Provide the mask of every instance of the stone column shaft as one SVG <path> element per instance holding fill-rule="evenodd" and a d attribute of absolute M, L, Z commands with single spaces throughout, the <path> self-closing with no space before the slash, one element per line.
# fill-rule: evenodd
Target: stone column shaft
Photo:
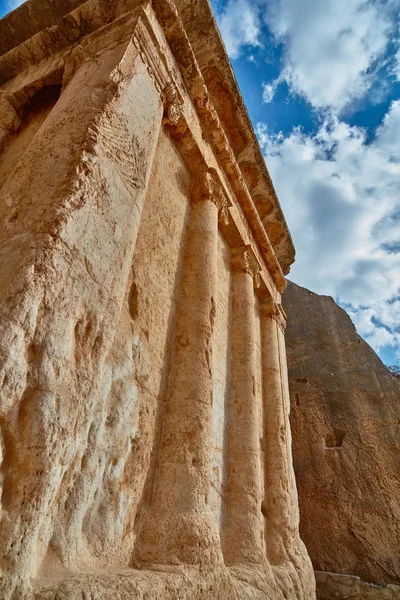
<path fill-rule="evenodd" d="M 268 558 L 272 565 L 279 565 L 288 558 L 288 541 L 291 536 L 297 536 L 298 521 L 297 498 L 291 456 L 291 445 L 289 415 L 289 403 L 284 334 L 285 319 L 277 304 L 270 298 L 260 306 L 262 351 L 263 395 L 265 422 L 265 486 L 264 513 L 266 517 L 266 537 Z"/>
<path fill-rule="evenodd" d="M 152 522 L 144 532 L 140 559 L 146 562 L 169 564 L 178 563 L 214 563 L 222 561 L 218 535 L 212 520 L 208 504 L 210 477 L 212 434 L 213 381 L 212 364 L 212 343 L 214 326 L 218 235 L 218 209 L 212 195 L 198 196 L 191 204 L 185 245 L 177 313 L 175 344 L 171 367 L 165 412 L 150 513 Z"/>
<path fill-rule="evenodd" d="M 226 516 L 223 539 L 223 547 L 224 557 L 227 564 L 263 563 L 265 552 L 263 545 L 263 519 L 261 511 L 261 474 L 258 409 L 255 393 L 256 360 L 255 347 L 255 300 L 253 284 L 253 274 L 248 264 L 246 251 L 234 256 L 232 260 L 232 295 L 230 388 L 227 423 L 227 473 L 226 496 Z"/>

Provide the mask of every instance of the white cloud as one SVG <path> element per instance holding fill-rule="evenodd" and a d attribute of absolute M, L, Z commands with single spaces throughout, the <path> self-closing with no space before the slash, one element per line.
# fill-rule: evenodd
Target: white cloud
<path fill-rule="evenodd" d="M 257 7 L 253 3 L 248 0 L 229 0 L 224 10 L 216 15 L 218 22 L 228 53 L 231 58 L 237 58 L 245 45 L 256 47 L 260 45 L 260 20 Z"/>
<path fill-rule="evenodd" d="M 400 148 L 398 141 L 400 136 L 400 101 L 395 101 L 391 106 L 371 143 L 367 144 L 365 130 L 350 126 L 330 114 L 314 136 L 306 135 L 299 129 L 294 129 L 289 136 L 271 134 L 264 124 L 258 125 L 258 135 L 297 250 L 297 258 L 290 275 L 293 280 L 319 293 L 332 295 L 345 305 L 350 305 L 349 311 L 361 334 L 378 350 L 387 345 L 400 347 L 400 300 L 396 299 L 400 294 Z"/>
<path fill-rule="evenodd" d="M 394 73 L 398 81 L 400 81 L 400 48 L 396 51 L 395 60 Z"/>
<path fill-rule="evenodd" d="M 382 327 L 376 327 L 370 335 L 365 338 L 371 346 L 378 352 L 383 348 L 387 346 L 397 346 L 398 342 L 393 334 L 392 335 L 389 331 Z"/>
<path fill-rule="evenodd" d="M 305 96 L 314 107 L 332 107 L 338 112 L 355 99 L 363 96 L 370 86 L 372 79 L 371 68 L 378 57 L 383 57 L 393 29 L 390 3 L 361 0 L 279 0 L 266 4 L 266 21 L 277 39 L 285 43 L 285 62 L 282 75 L 287 81 L 292 90 Z"/>
<path fill-rule="evenodd" d="M 372 347 L 377 352 L 381 351 L 383 348 L 387 349 L 388 347 L 392 349 L 391 356 L 397 356 L 400 361 L 400 329 L 399 325 L 400 309 L 400 300 L 392 302 L 379 302 L 374 305 L 373 309 L 356 307 L 346 307 L 349 314 L 358 332 Z M 384 325 L 377 321 L 378 316 Z M 396 362 L 393 357 L 392 362 Z"/>
<path fill-rule="evenodd" d="M 264 83 L 262 87 L 263 88 L 262 97 L 264 103 L 271 103 L 274 97 L 278 86 L 280 82 L 280 78 L 275 79 L 272 83 L 266 84 Z"/>
<path fill-rule="evenodd" d="M 384 65 L 388 43 L 400 35 L 395 25 L 398 20 L 398 0 L 266 0 L 229 0 L 218 19 L 222 34 L 231 58 L 237 58 L 247 45 L 260 46 L 262 41 L 261 19 L 267 24 L 277 43 L 284 43 L 284 57 L 279 81 L 285 80 L 292 92 L 302 95 L 317 109 L 329 107 L 339 113 L 364 96 L 375 79 L 375 67 Z M 276 87 L 274 83 L 266 83 L 263 95 L 265 103 L 272 100 Z M 400 50 L 397 59 L 393 61 L 393 76 L 400 76 Z M 375 89 L 376 100 L 381 101 L 382 89 Z"/>

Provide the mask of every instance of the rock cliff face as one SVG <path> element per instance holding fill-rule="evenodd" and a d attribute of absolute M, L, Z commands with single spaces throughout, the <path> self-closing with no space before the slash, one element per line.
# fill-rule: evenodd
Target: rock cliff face
<path fill-rule="evenodd" d="M 301 532 L 316 570 L 355 575 L 366 581 L 381 584 L 397 584 L 400 579 L 400 381 L 393 377 L 367 343 L 361 339 L 347 314 L 329 297 L 320 296 L 291 283 L 284 295 L 284 304 L 288 317 L 287 339 L 294 463 L 300 500 Z"/>

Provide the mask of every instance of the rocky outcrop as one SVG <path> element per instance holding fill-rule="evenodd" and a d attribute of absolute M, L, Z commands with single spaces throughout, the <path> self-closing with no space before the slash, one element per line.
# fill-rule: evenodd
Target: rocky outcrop
<path fill-rule="evenodd" d="M 316 570 L 358 576 L 365 581 L 377 584 L 399 584 L 400 577 L 400 381 L 393 377 L 372 349 L 357 333 L 349 317 L 330 297 L 320 296 L 290 282 L 283 298 L 288 318 L 287 339 L 294 463 L 300 500 L 301 532 Z"/>

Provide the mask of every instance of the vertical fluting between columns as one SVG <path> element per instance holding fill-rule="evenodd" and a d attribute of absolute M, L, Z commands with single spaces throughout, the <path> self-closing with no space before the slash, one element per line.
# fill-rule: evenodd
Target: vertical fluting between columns
<path fill-rule="evenodd" d="M 288 541 L 298 525 L 295 512 L 295 497 L 296 491 L 291 465 L 290 431 L 288 402 L 287 371 L 285 367 L 286 356 L 285 351 L 284 332 L 285 320 L 277 304 L 271 298 L 260 304 L 262 356 L 263 399 L 265 420 L 264 424 L 265 444 L 265 485 L 264 512 L 266 519 L 266 537 L 267 553 L 269 561 L 272 565 L 282 564 L 288 557 Z"/>
<path fill-rule="evenodd" d="M 158 457 L 150 514 L 150 525 L 144 529 L 140 555 L 141 561 L 166 564 L 214 564 L 222 562 L 219 537 L 209 509 L 209 495 L 212 437 L 213 385 L 212 358 L 212 345 L 214 328 L 218 234 L 218 209 L 211 194 L 195 194 L 191 204 L 185 244 L 176 323 L 175 348 L 173 353 L 161 440 Z"/>
<path fill-rule="evenodd" d="M 232 255 L 232 297 L 230 385 L 227 420 L 227 445 L 225 515 L 223 530 L 223 550 L 225 562 L 229 565 L 258 564 L 265 562 L 265 553 L 263 537 L 263 519 L 261 511 L 261 472 L 258 409 L 255 391 L 256 362 L 255 309 L 255 300 L 252 269 L 249 267 L 246 250 Z"/>

